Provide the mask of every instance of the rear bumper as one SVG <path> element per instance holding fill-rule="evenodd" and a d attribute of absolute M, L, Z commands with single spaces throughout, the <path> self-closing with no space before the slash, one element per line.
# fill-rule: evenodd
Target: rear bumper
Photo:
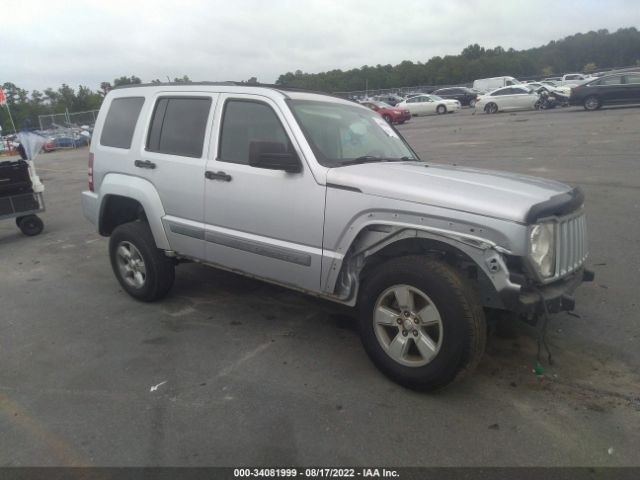
<path fill-rule="evenodd" d="M 533 288 L 528 286 L 523 286 L 518 293 L 514 292 L 505 293 L 502 299 L 506 307 L 510 310 L 528 317 L 533 317 L 542 313 L 546 310 L 550 313 L 557 313 L 563 311 L 572 311 L 575 306 L 575 300 L 572 294 L 581 283 L 593 281 L 595 275 L 592 271 L 588 270 L 583 267 L 575 272 L 570 276 L 562 280 L 546 285 Z"/>
<path fill-rule="evenodd" d="M 93 192 L 89 191 L 83 191 L 82 193 L 81 200 L 83 213 L 85 218 L 92 223 L 97 226 L 98 224 L 98 195 Z"/>

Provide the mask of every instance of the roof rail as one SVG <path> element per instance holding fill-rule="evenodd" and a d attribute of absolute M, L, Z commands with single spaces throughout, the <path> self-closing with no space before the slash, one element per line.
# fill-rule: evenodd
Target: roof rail
<path fill-rule="evenodd" d="M 112 90 L 128 88 L 144 87 L 181 86 L 235 86 L 251 88 L 267 88 L 279 91 L 281 93 L 286 97 L 288 97 L 285 92 L 289 91 L 293 92 L 310 93 L 324 95 L 339 98 L 344 100 L 344 98 L 334 94 L 326 92 L 312 90 L 284 85 L 257 83 L 251 83 L 232 81 L 220 81 L 216 82 L 210 81 L 201 81 L 197 82 L 167 82 L 131 84 L 120 85 L 112 88 Z"/>

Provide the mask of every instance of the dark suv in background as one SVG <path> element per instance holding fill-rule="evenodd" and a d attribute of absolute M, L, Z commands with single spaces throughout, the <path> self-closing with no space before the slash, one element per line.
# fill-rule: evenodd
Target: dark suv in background
<path fill-rule="evenodd" d="M 453 87 L 449 88 L 444 88 L 435 91 L 431 93 L 445 99 L 452 99 L 457 100 L 464 106 L 469 106 L 473 107 L 475 103 L 478 92 L 470 88 L 464 87 Z"/>
<path fill-rule="evenodd" d="M 640 103 L 640 71 L 636 71 L 604 76 L 584 83 L 576 86 L 572 88 L 569 101 L 571 105 L 581 105 L 587 110 L 596 110 L 604 105 L 621 104 L 629 104 Z"/>

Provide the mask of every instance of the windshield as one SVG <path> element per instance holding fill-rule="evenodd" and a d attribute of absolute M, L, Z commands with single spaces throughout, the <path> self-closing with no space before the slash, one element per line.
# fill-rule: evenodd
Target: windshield
<path fill-rule="evenodd" d="M 336 167 L 349 164 L 382 161 L 418 160 L 417 156 L 395 129 L 384 120 L 378 113 L 356 106 L 329 102 L 315 101 L 289 100 L 289 104 L 320 163 L 327 167 Z"/>
<path fill-rule="evenodd" d="M 430 98 L 435 101 L 439 101 L 443 100 L 440 96 L 436 95 L 429 95 Z"/>

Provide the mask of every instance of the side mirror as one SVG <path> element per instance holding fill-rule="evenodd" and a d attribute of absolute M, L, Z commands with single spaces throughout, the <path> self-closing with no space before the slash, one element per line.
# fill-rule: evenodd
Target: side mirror
<path fill-rule="evenodd" d="M 288 173 L 297 173 L 302 170 L 300 160 L 298 156 L 295 152 L 289 150 L 286 145 L 278 142 L 258 141 L 254 141 L 250 143 L 249 154 L 249 164 L 254 167 L 275 170 L 282 170 Z"/>

